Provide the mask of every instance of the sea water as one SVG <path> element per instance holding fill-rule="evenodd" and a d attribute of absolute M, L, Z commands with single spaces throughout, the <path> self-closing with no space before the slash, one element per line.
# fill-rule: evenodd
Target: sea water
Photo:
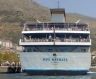
<path fill-rule="evenodd" d="M 69 77 L 69 75 L 63 76 L 42 76 L 44 75 L 40 76 L 30 76 L 24 73 L 20 73 L 16 74 L 18 73 L 10 74 L 0 74 L 0 79 L 96 79 L 96 72 L 90 72 L 86 75 L 78 75 L 74 76 L 70 75 Z"/>

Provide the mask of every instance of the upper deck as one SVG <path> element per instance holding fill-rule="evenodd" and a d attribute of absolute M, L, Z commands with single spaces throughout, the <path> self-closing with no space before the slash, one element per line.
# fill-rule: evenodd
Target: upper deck
<path fill-rule="evenodd" d="M 78 33 L 82 34 L 80 33 L 85 34 L 89 34 L 90 32 L 88 24 L 82 23 L 77 23 L 80 21 L 72 23 L 68 23 L 66 22 L 66 18 L 65 9 L 59 8 L 55 8 L 57 9 L 50 9 L 51 18 L 51 22 L 48 23 L 40 22 L 37 20 L 37 22 L 32 24 L 28 24 L 30 23 L 24 25 L 24 30 L 23 28 L 22 34 L 26 34 L 31 33 L 29 34 L 34 33 L 55 33 L 53 32 L 58 33 Z"/>
<path fill-rule="evenodd" d="M 88 24 L 80 23 L 37 23 L 35 24 L 26 24 L 23 29 L 22 34 L 35 33 L 54 33 L 55 30 L 55 33 L 76 33 L 89 34 L 90 32 L 90 30 Z"/>
<path fill-rule="evenodd" d="M 89 46 L 91 45 L 90 32 L 89 25 L 85 23 L 80 23 L 77 21 L 78 22 L 68 23 L 66 21 L 65 9 L 50 9 L 51 17 L 51 22 L 47 23 L 49 22 L 45 23 L 47 22 L 43 23 L 45 22 L 39 22 L 37 19 L 37 22 L 32 24 L 28 23 L 25 23 L 24 26 L 22 33 L 23 35 L 22 34 L 22 39 L 20 39 L 19 44 L 20 45 L 24 46 L 31 45 L 50 45 L 48 46 L 53 45 L 69 45 L 67 46 L 72 45 L 73 45 L 77 46 L 75 45 L 85 46 Z M 50 38 L 51 35 L 51 40 Z"/>

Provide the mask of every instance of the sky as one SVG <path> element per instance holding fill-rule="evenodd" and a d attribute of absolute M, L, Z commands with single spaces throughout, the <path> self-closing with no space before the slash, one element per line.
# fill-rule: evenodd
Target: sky
<path fill-rule="evenodd" d="M 40 4 L 46 7 L 51 8 L 58 8 L 58 1 L 59 1 L 59 7 L 61 8 L 65 8 L 66 13 L 76 13 L 81 14 L 87 16 L 96 18 L 96 0 L 37 0 L 33 0 Z"/>

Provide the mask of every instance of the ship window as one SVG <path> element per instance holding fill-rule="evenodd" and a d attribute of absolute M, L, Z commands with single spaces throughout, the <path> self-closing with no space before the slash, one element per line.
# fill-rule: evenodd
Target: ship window
<path fill-rule="evenodd" d="M 22 51 L 25 52 L 25 50 Z"/>
<path fill-rule="evenodd" d="M 82 49 L 81 52 L 86 52 L 86 49 Z"/>
<path fill-rule="evenodd" d="M 38 52 L 38 50 L 34 49 L 33 48 L 33 52 Z"/>
<path fill-rule="evenodd" d="M 32 50 L 31 49 L 27 49 L 27 52 L 32 52 Z"/>
<path fill-rule="evenodd" d="M 86 52 L 86 49 L 84 49 L 84 52 Z"/>

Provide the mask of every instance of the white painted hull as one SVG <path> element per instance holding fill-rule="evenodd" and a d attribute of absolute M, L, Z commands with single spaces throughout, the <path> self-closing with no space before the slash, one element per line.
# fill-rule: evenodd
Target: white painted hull
<path fill-rule="evenodd" d="M 89 53 L 67 53 L 69 52 L 63 53 L 56 53 L 57 56 L 53 56 L 53 53 L 47 53 L 49 52 L 44 53 L 36 52 L 33 53 L 29 52 L 24 53 L 26 52 L 22 53 L 21 52 L 20 57 L 21 65 L 23 70 L 28 71 L 50 71 L 54 70 L 61 71 L 59 70 L 63 71 L 61 70 L 66 71 L 74 71 L 72 72 L 79 71 L 86 71 L 86 72 L 90 69 L 91 61 L 91 54 Z"/>

